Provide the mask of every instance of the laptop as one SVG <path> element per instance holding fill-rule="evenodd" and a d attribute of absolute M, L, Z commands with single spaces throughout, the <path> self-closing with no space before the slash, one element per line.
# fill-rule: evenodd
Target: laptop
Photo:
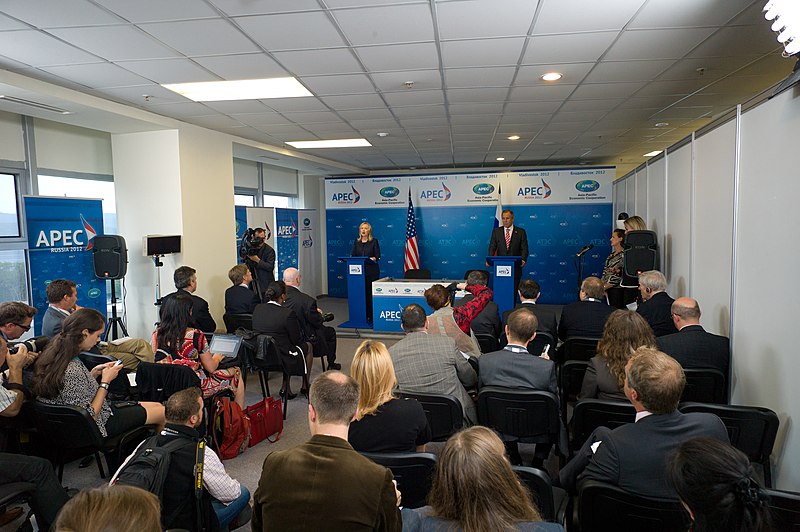
<path fill-rule="evenodd" d="M 227 358 L 235 358 L 237 355 L 242 343 L 243 338 L 240 336 L 228 334 L 214 334 L 210 344 L 210 353 L 220 353 Z"/>

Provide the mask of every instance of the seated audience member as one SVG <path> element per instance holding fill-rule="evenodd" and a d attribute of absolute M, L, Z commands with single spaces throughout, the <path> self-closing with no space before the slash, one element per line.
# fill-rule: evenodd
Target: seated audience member
<path fill-rule="evenodd" d="M 631 216 L 625 219 L 623 223 L 624 227 L 624 230 L 626 234 L 631 231 L 647 230 L 646 223 L 642 217 L 636 215 L 635 216 Z"/>
<path fill-rule="evenodd" d="M 295 268 L 288 268 L 284 271 L 283 278 L 286 288 L 286 299 L 284 305 L 295 312 L 299 320 L 304 340 L 312 344 L 317 356 L 325 355 L 328 362 L 328 369 L 341 370 L 341 365 L 336 360 L 337 339 L 335 328 L 323 325 L 323 312 L 318 307 L 315 299 L 299 290 L 302 280 L 301 272 Z"/>
<path fill-rule="evenodd" d="M 729 339 L 725 337 L 706 332 L 700 324 L 701 312 L 697 301 L 687 297 L 682 297 L 675 300 L 671 307 L 672 317 L 675 325 L 679 332 L 657 338 L 657 344 L 660 349 L 674 358 L 686 369 L 691 368 L 710 368 L 717 369 L 725 375 L 727 381 L 731 356 Z"/>
<path fill-rule="evenodd" d="M 161 532 L 159 499 L 148 491 L 132 486 L 112 486 L 81 491 L 65 504 L 55 524 L 55 532 Z"/>
<path fill-rule="evenodd" d="M 550 334 L 554 340 L 557 338 L 557 319 L 555 311 L 550 307 L 536 304 L 541 294 L 539 285 L 534 279 L 525 279 L 520 282 L 518 293 L 521 302 L 516 306 L 514 310 L 521 308 L 527 309 L 535 314 L 538 322 L 537 332 L 544 332 Z M 508 310 L 503 313 L 503 324 L 505 325 L 512 310 Z"/>
<path fill-rule="evenodd" d="M 46 293 L 49 305 L 43 316 L 42 327 L 42 334 L 51 338 L 61 331 L 63 320 L 76 310 L 82 308 L 77 305 L 77 284 L 71 280 L 57 279 L 50 282 L 46 287 Z M 109 343 L 101 342 L 88 351 L 95 353 L 110 356 L 123 362 L 123 366 L 126 370 L 135 371 L 140 362 L 153 362 L 154 356 L 149 343 L 141 339 L 128 338 L 120 343 Z"/>
<path fill-rule="evenodd" d="M 602 282 L 599 278 L 590 276 L 583 280 L 579 294 L 580 300 L 567 305 L 563 308 L 558 327 L 558 336 L 562 341 L 569 337 L 580 337 L 601 338 L 606 320 L 615 309 L 607 304 L 604 297 L 604 287 Z"/>
<path fill-rule="evenodd" d="M 203 333 L 199 330 L 191 327 L 192 300 L 188 296 L 178 295 L 165 301 L 161 310 L 161 320 L 153 335 L 152 346 L 154 351 L 160 351 L 164 356 L 158 363 L 174 364 L 187 366 L 193 370 L 200 380 L 204 397 L 210 397 L 227 388 L 234 392 L 235 400 L 240 407 L 245 408 L 244 399 L 244 387 L 240 370 L 237 366 L 220 370 L 219 365 L 224 355 L 211 353 L 209 345 Z"/>
<path fill-rule="evenodd" d="M 216 323 L 210 313 L 208 302 L 194 293 L 197 288 L 197 283 L 196 270 L 188 266 L 181 266 L 175 270 L 173 277 L 176 291 L 167 295 L 162 298 L 162 311 L 167 300 L 178 295 L 183 295 L 191 297 L 192 303 L 192 326 L 197 329 L 203 332 L 212 333 L 216 330 Z"/>
<path fill-rule="evenodd" d="M 175 393 L 167 400 L 165 407 L 166 426 L 159 436 L 157 446 L 163 446 L 179 438 L 186 440 L 187 444 L 171 453 L 169 469 L 163 487 L 163 508 L 161 514 L 161 525 L 167 529 L 180 528 L 192 529 L 197 523 L 194 482 L 194 471 L 199 433 L 196 429 L 202 424 L 204 407 L 201 392 L 197 387 L 191 387 Z M 205 446 L 203 461 L 203 488 L 208 495 L 221 530 L 235 528 L 247 522 L 251 514 L 249 506 L 250 494 L 247 488 L 229 476 L 219 458 L 210 446 Z M 111 484 L 116 483 L 116 476 L 125 468 L 127 461 L 135 455 L 135 450 L 111 480 Z"/>
<path fill-rule="evenodd" d="M 36 457 L 0 452 L 0 485 L 18 482 L 30 482 L 36 484 L 37 488 L 30 501 L 40 530 L 48 530 L 54 521 L 59 510 L 69 498 L 57 478 L 49 461 Z M 22 369 L 33 357 L 29 354 L 25 345 L 18 346 L 16 353 L 10 353 L 5 339 L 0 336 L 0 366 L 8 364 L 8 382 L 4 385 L 0 379 L 0 417 L 14 417 L 19 413 L 24 399 L 22 388 Z"/>
<path fill-rule="evenodd" d="M 251 314 L 256 306 L 260 301 L 256 292 L 250 289 L 249 285 L 252 280 L 252 275 L 248 267 L 243 264 L 238 264 L 229 270 L 228 275 L 233 285 L 226 290 L 225 295 L 225 312 L 228 314 Z"/>
<path fill-rule="evenodd" d="M 536 336 L 537 320 L 536 315 L 525 309 L 516 309 L 509 316 L 504 329 L 509 342 L 502 350 L 484 354 L 479 361 L 479 386 L 494 386 L 519 389 L 547 391 L 556 394 L 557 390 L 555 368 L 555 364 L 548 358 L 532 355 L 527 351 L 527 344 Z"/>
<path fill-rule="evenodd" d="M 767 494 L 755 479 L 753 468 L 747 456 L 729 444 L 708 438 L 696 438 L 684 442 L 678 449 L 669 466 L 669 478 L 692 522 L 690 529 L 694 532 L 765 532 L 772 529 Z"/>
<path fill-rule="evenodd" d="M 442 284 L 434 284 L 423 292 L 427 303 L 434 311 L 428 318 L 428 334 L 446 336 L 452 338 L 461 353 L 477 358 L 481 357 L 481 352 L 474 334 L 466 333 L 457 325 L 453 317 L 454 310 L 449 303 L 450 292 Z"/>
<path fill-rule="evenodd" d="M 313 360 L 313 352 L 311 344 L 302 341 L 302 333 L 299 320 L 295 312 L 284 305 L 286 298 L 286 284 L 282 281 L 273 281 L 267 286 L 265 294 L 269 302 L 259 304 L 253 312 L 253 328 L 256 332 L 270 335 L 275 341 L 278 353 L 285 359 L 294 370 L 292 374 L 303 374 L 301 393 L 307 397 L 308 393 L 310 376 Z M 291 392 L 290 375 L 284 374 L 283 385 L 280 391 L 281 396 L 288 393 L 288 398 L 292 400 L 296 395 Z"/>
<path fill-rule="evenodd" d="M 467 532 L 504 531 L 513 530 L 537 532 L 564 531 L 560 524 L 543 522 L 527 488 L 521 484 L 504 455 L 504 444 L 491 429 L 479 425 L 461 431 L 450 437 L 438 458 L 428 499 L 429 506 L 418 509 L 402 509 L 403 531 L 412 532 L 456 530 Z"/>
<path fill-rule="evenodd" d="M 33 318 L 37 312 L 36 308 L 21 302 L 5 302 L 0 305 L 0 337 L 7 342 L 18 339 L 31 329 Z"/>
<path fill-rule="evenodd" d="M 635 422 L 620 426 L 613 430 L 601 426 L 593 432 L 576 455 L 559 473 L 560 484 L 574 494 L 577 490 L 576 483 L 585 479 L 605 482 L 645 497 L 676 499 L 676 494 L 667 479 L 667 466 L 669 458 L 682 442 L 695 437 L 711 437 L 723 442 L 729 442 L 726 427 L 716 415 L 705 413 L 681 413 L 677 408 L 685 383 L 685 377 L 680 364 L 669 356 L 653 348 L 639 347 L 627 363 L 624 392 L 636 410 Z"/>
<path fill-rule="evenodd" d="M 469 335 L 473 321 L 487 306 L 491 302 L 493 295 L 493 291 L 486 286 L 488 280 L 485 276 L 485 272 L 477 271 L 471 271 L 465 283 L 451 284 L 450 288 L 456 288 L 466 290 L 471 299 L 452 309 L 452 316 L 457 325 L 465 334 Z"/>
<path fill-rule="evenodd" d="M 397 384 L 390 354 L 383 343 L 371 340 L 364 340 L 356 350 L 351 367 L 351 375 L 359 385 L 360 391 L 358 410 L 355 420 L 350 424 L 348 440 L 355 450 L 362 452 L 400 452 L 425 451 L 425 444 L 431 440 L 431 432 L 426 415 L 421 405 L 415 399 L 401 399 L 394 396 L 393 391 Z"/>
<path fill-rule="evenodd" d="M 633 311 L 623 310 L 616 310 L 611 314 L 606 322 L 602 337 L 597 346 L 597 355 L 590 359 L 586 371 L 578 398 L 579 400 L 593 398 L 624 401 L 628 399 L 623 391 L 626 365 L 635 350 L 640 347 L 656 347 L 655 338 L 649 325 L 642 317 Z"/>
<path fill-rule="evenodd" d="M 643 301 L 638 306 L 637 311 L 651 326 L 656 337 L 673 334 L 678 332 L 671 315 L 671 307 L 674 300 L 666 292 L 667 284 L 665 276 L 657 270 L 651 270 L 640 274 L 638 278 L 639 282 L 639 290 Z"/>
<path fill-rule="evenodd" d="M 497 339 L 501 333 L 501 327 L 499 315 L 499 309 L 496 303 L 490 299 L 486 304 L 484 308 L 477 313 L 470 321 L 469 329 L 475 334 L 481 334 L 490 335 Z M 468 275 L 466 281 L 466 287 L 483 286 L 488 286 L 489 276 L 487 272 L 482 270 L 473 270 Z M 465 288 L 468 293 L 461 299 L 454 302 L 454 311 L 467 305 L 477 297 L 471 292 L 475 289 Z"/>
<path fill-rule="evenodd" d="M 428 322 L 424 310 L 420 305 L 411 303 L 404 308 L 401 317 L 401 324 L 406 336 L 389 348 L 400 390 L 415 393 L 449 394 L 457 398 L 464 409 L 465 420 L 470 424 L 477 423 L 477 414 L 475 404 L 465 388 L 475 386 L 477 382 L 477 374 L 451 338 L 444 336 L 427 335 Z"/>
<path fill-rule="evenodd" d="M 255 495 L 252 531 L 279 530 L 287 532 L 316 530 L 379 531 L 400 531 L 402 526 L 398 507 L 400 502 L 391 471 L 358 454 L 347 442 L 349 424 L 356 415 L 359 399 L 359 386 L 353 379 L 337 371 L 326 371 L 311 384 L 308 423 L 312 438 L 305 443 L 287 450 L 273 452 L 267 455 Z"/>
<path fill-rule="evenodd" d="M 63 321 L 61 333 L 51 339 L 35 365 L 35 378 L 32 391 L 44 402 L 51 404 L 72 405 L 89 410 L 103 437 L 115 436 L 144 425 L 164 425 L 164 407 L 160 403 L 148 402 L 133 403 L 129 402 L 116 403 L 106 400 L 109 383 L 117 377 L 123 366 L 113 362 L 101 364 L 89 371 L 77 357 L 79 353 L 94 346 L 103 332 L 105 323 L 105 317 L 94 309 L 78 309 Z M 100 385 L 95 379 L 100 376 Z"/>

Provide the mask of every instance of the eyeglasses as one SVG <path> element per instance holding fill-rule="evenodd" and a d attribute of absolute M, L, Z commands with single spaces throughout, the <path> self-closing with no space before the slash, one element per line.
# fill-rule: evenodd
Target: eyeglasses
<path fill-rule="evenodd" d="M 13 324 L 27 332 L 28 331 L 31 329 L 31 325 L 27 325 L 27 326 L 14 322 Z"/>

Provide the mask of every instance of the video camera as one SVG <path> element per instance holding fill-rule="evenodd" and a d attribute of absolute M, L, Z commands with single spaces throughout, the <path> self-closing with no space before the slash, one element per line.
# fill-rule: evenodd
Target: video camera
<path fill-rule="evenodd" d="M 257 255 L 264 242 L 264 239 L 255 235 L 255 230 L 251 228 L 248 228 L 243 235 L 239 248 L 239 254 L 240 260 L 245 261 L 248 256 Z"/>

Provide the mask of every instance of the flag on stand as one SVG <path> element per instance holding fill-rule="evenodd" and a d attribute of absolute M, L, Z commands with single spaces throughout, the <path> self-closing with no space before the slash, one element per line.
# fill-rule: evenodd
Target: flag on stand
<path fill-rule="evenodd" d="M 501 196 L 500 185 L 498 185 L 498 194 L 496 206 L 496 211 L 494 220 L 493 227 L 496 228 L 500 227 L 502 223 L 502 215 Z M 495 255 L 498 253 L 495 251 Z"/>
<path fill-rule="evenodd" d="M 409 188 L 407 217 L 406 230 L 406 242 L 404 258 L 404 272 L 410 269 L 420 269 L 420 261 L 414 209 L 411 196 L 411 189 Z"/>

